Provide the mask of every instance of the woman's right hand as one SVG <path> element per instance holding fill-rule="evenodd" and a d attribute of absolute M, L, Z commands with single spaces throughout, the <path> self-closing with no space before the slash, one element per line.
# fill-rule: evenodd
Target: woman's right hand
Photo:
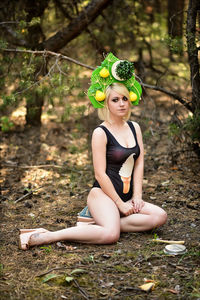
<path fill-rule="evenodd" d="M 116 201 L 116 204 L 119 210 L 123 215 L 128 216 L 134 213 L 134 208 L 133 203 L 129 202 L 124 202 L 120 199 L 121 200 Z"/>

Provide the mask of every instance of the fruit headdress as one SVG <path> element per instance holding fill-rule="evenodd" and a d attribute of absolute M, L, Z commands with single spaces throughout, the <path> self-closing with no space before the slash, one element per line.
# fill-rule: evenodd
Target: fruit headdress
<path fill-rule="evenodd" d="M 91 81 L 91 85 L 88 91 L 88 96 L 92 104 L 96 108 L 100 108 L 104 107 L 105 93 L 105 89 L 110 85 L 115 82 L 124 84 L 128 90 L 130 95 L 130 100 L 133 105 L 138 105 L 142 90 L 141 86 L 138 81 L 137 82 L 133 73 L 134 71 L 133 63 L 125 60 L 120 60 L 111 53 L 109 53 L 101 64 L 102 65 L 98 67 L 92 72 Z"/>

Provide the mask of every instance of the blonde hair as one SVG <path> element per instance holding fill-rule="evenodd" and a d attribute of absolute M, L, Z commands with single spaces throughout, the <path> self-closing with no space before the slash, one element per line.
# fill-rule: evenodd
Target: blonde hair
<path fill-rule="evenodd" d="M 110 121 L 110 116 L 108 106 L 108 100 L 110 96 L 111 91 L 114 91 L 121 95 L 126 96 L 130 103 L 131 104 L 130 100 L 129 100 L 130 98 L 129 92 L 127 88 L 123 84 L 119 83 L 114 83 L 112 84 L 106 88 L 105 94 L 106 96 L 104 106 L 103 108 L 99 108 L 98 111 L 98 116 L 100 120 L 106 121 Z M 131 109 L 130 108 L 127 114 L 124 118 L 125 122 L 126 121 L 130 118 L 131 113 Z"/>

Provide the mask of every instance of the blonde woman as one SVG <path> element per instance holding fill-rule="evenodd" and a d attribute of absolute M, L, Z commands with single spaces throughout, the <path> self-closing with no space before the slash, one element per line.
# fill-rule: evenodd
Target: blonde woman
<path fill-rule="evenodd" d="M 94 173 L 96 179 L 87 199 L 87 205 L 95 224 L 83 226 L 77 226 L 52 232 L 42 228 L 36 229 L 25 229 L 21 230 L 20 239 L 20 248 L 26 250 L 31 246 L 47 244 L 59 241 L 70 241 L 97 244 L 110 244 L 118 241 L 121 232 L 132 232 L 147 231 L 162 225 L 167 221 L 167 213 L 161 208 L 153 204 L 143 201 L 142 196 L 143 166 L 144 168 L 144 154 L 141 130 L 138 124 L 135 122 L 128 121 L 131 111 L 130 93 L 125 84 L 118 82 L 114 82 L 105 88 L 104 106 L 99 109 L 99 118 L 104 121 L 94 131 L 92 137 L 92 149 Z"/>

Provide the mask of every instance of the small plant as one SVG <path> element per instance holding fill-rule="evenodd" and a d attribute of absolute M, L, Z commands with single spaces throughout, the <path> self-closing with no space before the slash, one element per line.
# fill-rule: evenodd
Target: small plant
<path fill-rule="evenodd" d="M 154 232 L 153 239 L 158 239 L 159 238 L 157 234 L 155 233 Z"/>
<path fill-rule="evenodd" d="M 1 120 L 0 124 L 1 122 L 1 131 L 5 132 L 9 132 L 14 126 L 14 123 L 11 121 L 10 121 L 9 117 L 5 116 L 3 116 L 3 118 L 2 116 L 0 120 Z"/>
<path fill-rule="evenodd" d="M 188 117 L 186 122 L 184 126 L 185 129 L 189 132 L 191 137 L 193 141 L 199 141 L 200 143 L 200 111 L 196 111 L 193 115 Z"/>
<path fill-rule="evenodd" d="M 181 128 L 180 130 L 180 128 L 177 124 L 173 123 L 172 122 L 169 126 L 169 134 L 168 132 L 169 136 L 170 137 L 179 136 Z"/>
<path fill-rule="evenodd" d="M 61 122 L 65 122 L 69 120 L 71 115 L 72 115 L 72 108 L 71 104 L 67 103 L 65 107 L 63 115 L 61 117 Z"/>
<path fill-rule="evenodd" d="M 44 246 L 40 247 L 40 249 L 45 250 L 46 253 L 50 253 L 52 250 L 52 249 L 51 245 L 47 246 Z"/>

